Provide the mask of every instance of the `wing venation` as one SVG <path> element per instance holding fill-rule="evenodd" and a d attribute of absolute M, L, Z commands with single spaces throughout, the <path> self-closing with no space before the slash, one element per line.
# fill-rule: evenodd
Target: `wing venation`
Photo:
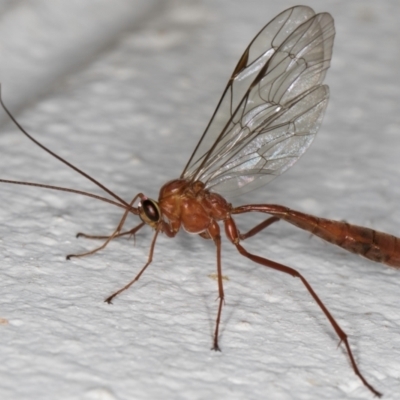
<path fill-rule="evenodd" d="M 263 28 L 250 44 L 239 61 L 229 81 L 216 110 L 200 141 L 181 176 L 188 180 L 199 180 L 205 183 L 206 188 L 223 194 L 232 196 L 252 190 L 270 181 L 291 167 L 309 147 L 319 129 L 329 96 L 328 86 L 322 84 L 330 63 L 335 32 L 333 20 L 329 14 L 325 13 L 315 15 L 311 8 L 303 6 L 297 6 L 282 12 Z"/>

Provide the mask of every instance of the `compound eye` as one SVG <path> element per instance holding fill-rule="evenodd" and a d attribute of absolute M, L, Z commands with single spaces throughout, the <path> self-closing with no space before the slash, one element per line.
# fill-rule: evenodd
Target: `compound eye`
<path fill-rule="evenodd" d="M 158 207 L 158 205 L 155 201 L 150 199 L 147 199 L 142 201 L 141 205 L 142 211 L 141 215 L 144 221 L 144 222 L 151 223 L 158 222 L 160 219 L 160 211 Z"/>

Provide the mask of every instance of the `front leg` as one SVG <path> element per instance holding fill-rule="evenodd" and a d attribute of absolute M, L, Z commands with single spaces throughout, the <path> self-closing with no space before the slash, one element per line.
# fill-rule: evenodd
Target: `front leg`
<path fill-rule="evenodd" d="M 160 232 L 164 233 L 169 237 L 174 237 L 177 233 L 177 229 L 176 231 L 169 225 L 164 221 L 161 221 L 157 227 L 151 243 L 148 259 L 146 263 L 135 277 L 133 280 L 104 300 L 111 305 L 113 299 L 122 292 L 126 290 L 131 286 L 137 281 L 138 281 L 141 276 L 147 268 L 151 263 L 153 259 L 154 250 L 157 237 Z M 142 224 L 138 225 L 142 227 Z"/>
<path fill-rule="evenodd" d="M 114 235 L 114 239 L 129 235 L 130 237 L 135 235 L 145 224 L 143 221 L 142 223 L 128 231 L 121 232 L 117 234 Z M 76 233 L 76 238 L 80 238 L 82 237 L 86 239 L 101 239 L 105 240 L 110 238 L 113 235 L 91 235 L 80 232 Z"/>
<path fill-rule="evenodd" d="M 140 193 L 134 197 L 131 201 L 129 205 L 125 210 L 123 215 L 116 229 L 110 236 L 106 237 L 106 241 L 100 246 L 91 251 L 79 254 L 71 254 L 66 256 L 66 259 L 69 260 L 72 258 L 82 257 L 93 254 L 106 247 L 110 241 L 111 241 L 120 234 L 123 226 L 129 213 L 132 212 L 132 207 L 135 202 L 138 198 L 141 198 L 142 194 Z M 134 234 L 144 226 L 144 223 L 140 223 L 137 227 L 133 228 L 130 232 Z M 76 236 L 79 237 L 79 234 Z"/>

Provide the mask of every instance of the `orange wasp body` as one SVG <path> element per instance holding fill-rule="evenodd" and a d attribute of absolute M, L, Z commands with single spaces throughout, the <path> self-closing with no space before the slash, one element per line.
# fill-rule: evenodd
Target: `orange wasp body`
<path fill-rule="evenodd" d="M 241 242 L 280 220 L 286 221 L 345 249 L 390 266 L 400 267 L 400 239 L 371 229 L 311 216 L 279 205 L 255 204 L 235 207 L 224 198 L 250 191 L 270 181 L 291 167 L 310 146 L 319 128 L 328 102 L 329 90 L 323 82 L 330 63 L 335 32 L 332 18 L 328 13 L 317 14 L 306 6 L 297 6 L 282 12 L 261 30 L 246 49 L 233 72 L 215 112 L 179 179 L 169 181 L 161 188 L 158 200 L 153 200 L 140 193 L 128 203 L 103 185 L 44 146 L 26 132 L 1 102 L 3 107 L 13 121 L 29 139 L 56 158 L 93 182 L 111 196 L 114 200 L 78 190 L 42 184 L 1 179 L 0 182 L 34 186 L 76 193 L 108 202 L 125 210 L 119 225 L 101 246 L 87 253 L 67 256 L 67 258 L 89 255 L 103 248 L 114 238 L 129 234 L 134 234 L 147 224 L 155 230 L 147 262 L 133 280 L 105 300 L 109 303 L 116 296 L 137 281 L 152 261 L 157 236 L 161 233 L 173 238 L 180 229 L 214 241 L 216 246 L 219 300 L 213 343 L 213 350 L 219 350 L 219 331 L 224 295 L 221 255 L 221 226 L 229 240 L 242 255 L 259 264 L 299 278 L 325 315 L 345 347 L 354 371 L 366 387 L 377 396 L 382 395 L 364 378 L 356 363 L 346 335 L 309 283 L 297 270 L 249 252 L 242 246 Z M 246 233 L 239 233 L 233 215 L 255 212 L 269 214 L 268 218 Z M 130 231 L 122 230 L 129 213 L 140 216 L 142 222 Z M 102 236 L 78 235 L 92 238 L 103 238 Z"/>

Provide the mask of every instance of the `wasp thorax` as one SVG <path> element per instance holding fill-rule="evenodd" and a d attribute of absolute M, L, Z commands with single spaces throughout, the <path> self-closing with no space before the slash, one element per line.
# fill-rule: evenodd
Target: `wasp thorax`
<path fill-rule="evenodd" d="M 161 213 L 158 204 L 155 200 L 149 199 L 144 199 L 146 200 L 142 200 L 139 206 L 139 215 L 143 222 L 153 227 L 159 222 L 161 217 Z"/>

